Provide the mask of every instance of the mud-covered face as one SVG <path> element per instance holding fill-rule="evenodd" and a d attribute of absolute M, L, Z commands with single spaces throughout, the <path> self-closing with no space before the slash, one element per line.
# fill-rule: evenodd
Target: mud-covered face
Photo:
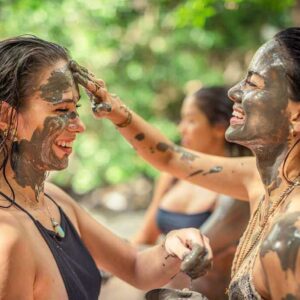
<path fill-rule="evenodd" d="M 42 171 L 54 170 L 58 170 L 66 168 L 68 164 L 68 158 L 72 151 L 72 144 L 76 137 L 76 134 L 84 131 L 84 126 L 80 120 L 77 113 L 77 103 L 79 99 L 78 87 L 75 83 L 66 61 L 59 61 L 55 66 L 50 68 L 44 72 L 39 83 L 35 89 L 33 96 L 27 100 L 24 106 L 18 114 L 18 123 L 16 152 L 13 159 L 14 163 L 20 174 L 20 179 L 27 168 L 34 166 L 34 169 Z M 28 174 L 28 176 L 34 176 L 34 174 Z"/>
<path fill-rule="evenodd" d="M 289 88 L 286 70 L 291 67 L 291 63 L 284 47 L 279 44 L 276 40 L 271 40 L 262 46 L 256 53 L 251 62 L 246 78 L 229 90 L 228 96 L 235 102 L 233 109 L 233 116 L 230 121 L 230 126 L 226 132 L 226 136 L 227 140 L 245 145 L 251 148 L 259 147 L 265 145 L 276 145 L 286 143 L 289 131 L 289 115 L 287 111 Z"/>

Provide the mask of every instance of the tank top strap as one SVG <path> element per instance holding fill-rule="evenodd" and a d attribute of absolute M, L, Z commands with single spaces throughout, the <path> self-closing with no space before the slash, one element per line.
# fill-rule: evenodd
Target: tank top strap
<path fill-rule="evenodd" d="M 57 203 L 49 194 L 45 193 L 44 193 L 47 198 L 49 198 L 60 210 L 60 207 Z"/>
<path fill-rule="evenodd" d="M 2 192 L 0 190 L 0 195 L 10 202 L 11 204 L 15 206 L 19 209 L 25 213 L 31 218 L 34 223 L 36 222 L 36 220 L 27 210 L 17 203 L 12 199 Z"/>

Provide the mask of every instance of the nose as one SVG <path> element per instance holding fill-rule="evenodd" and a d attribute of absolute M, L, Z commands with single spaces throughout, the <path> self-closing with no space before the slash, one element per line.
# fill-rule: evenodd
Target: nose
<path fill-rule="evenodd" d="M 67 125 L 68 130 L 72 132 L 79 133 L 84 132 L 86 128 L 84 124 L 80 118 L 78 117 L 74 118 L 76 119 L 71 119 L 69 122 L 68 127 Z"/>
<path fill-rule="evenodd" d="M 237 84 L 230 89 L 229 89 L 228 93 L 228 97 L 234 102 L 241 103 L 242 101 L 242 97 L 243 93 L 241 89 L 241 83 L 239 83 Z"/>

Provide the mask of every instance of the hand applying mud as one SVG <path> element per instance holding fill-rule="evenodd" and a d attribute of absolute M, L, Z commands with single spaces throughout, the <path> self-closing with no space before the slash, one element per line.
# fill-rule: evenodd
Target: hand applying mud
<path fill-rule="evenodd" d="M 187 229 L 175 230 L 170 232 L 167 236 L 165 242 L 165 248 L 167 252 L 171 255 L 175 255 L 182 259 L 181 267 L 181 271 L 185 273 L 192 279 L 194 279 L 204 275 L 212 266 L 212 252 L 209 243 L 208 238 L 202 235 L 198 229 L 190 228 L 185 228 Z"/>
<path fill-rule="evenodd" d="M 81 85 L 85 88 L 90 98 L 94 115 L 98 118 L 103 118 L 103 117 L 111 119 L 116 126 L 123 127 L 129 123 L 131 119 L 131 114 L 125 105 L 123 105 L 119 98 L 113 95 L 108 92 L 104 81 L 100 79 L 96 79 L 95 76 L 84 67 L 72 60 L 69 62 L 69 66 L 72 71 L 74 79 Z"/>

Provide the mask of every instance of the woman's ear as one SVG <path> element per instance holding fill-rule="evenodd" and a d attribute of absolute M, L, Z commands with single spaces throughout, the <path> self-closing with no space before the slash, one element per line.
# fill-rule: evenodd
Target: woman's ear
<path fill-rule="evenodd" d="M 300 134 L 300 103 L 292 101 L 289 101 L 288 108 L 288 110 L 290 114 L 290 123 L 291 127 L 293 130 L 293 135 L 297 135 Z"/>
<path fill-rule="evenodd" d="M 16 110 L 8 103 L 4 101 L 0 101 L 0 130 L 2 131 L 6 131 L 10 128 L 14 128 L 14 124 L 11 124 L 11 123 L 14 119 L 14 115 L 16 114 Z"/>

